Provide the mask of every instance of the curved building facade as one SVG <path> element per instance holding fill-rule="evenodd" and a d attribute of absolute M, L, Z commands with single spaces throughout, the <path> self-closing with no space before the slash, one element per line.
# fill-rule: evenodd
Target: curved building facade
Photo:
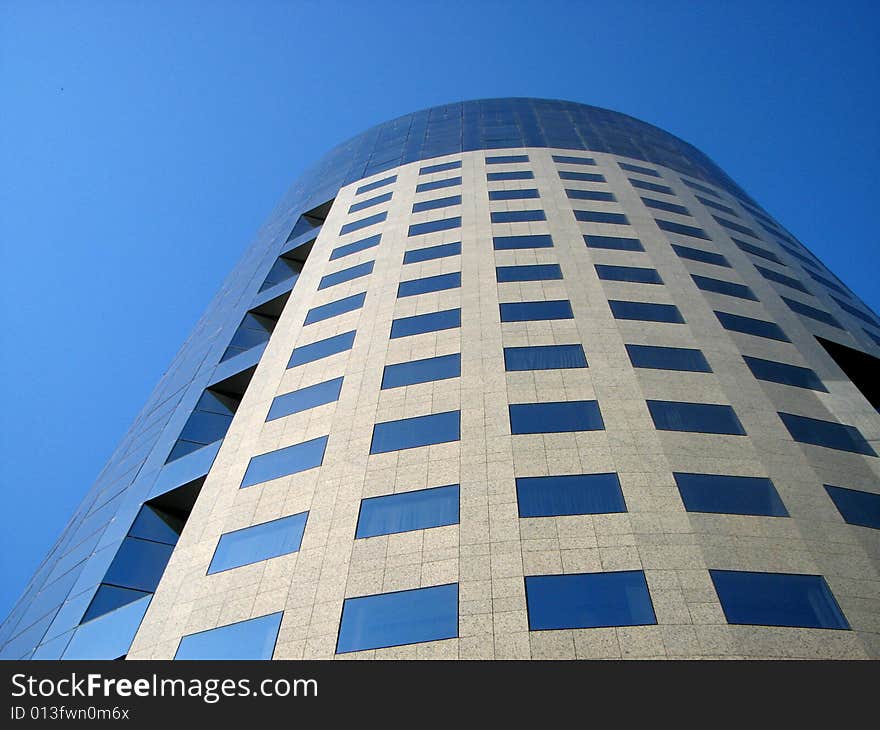
<path fill-rule="evenodd" d="M 382 124 L 332 150 L 294 185 L 218 293 L 0 630 L 3 658 L 547 658 L 880 658 L 880 418 L 877 385 L 880 318 L 702 152 L 660 129 L 619 113 L 559 100 L 499 99 L 439 106 Z"/>

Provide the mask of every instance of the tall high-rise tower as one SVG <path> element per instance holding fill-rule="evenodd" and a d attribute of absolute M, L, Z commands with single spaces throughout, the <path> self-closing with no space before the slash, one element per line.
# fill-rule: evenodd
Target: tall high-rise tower
<path fill-rule="evenodd" d="M 502 98 L 437 107 L 385 123 L 335 148 L 295 184 L 217 295 L 0 630 L 3 658 L 329 658 L 363 652 L 376 657 L 509 658 L 676 657 L 880 657 L 880 480 L 878 394 L 880 318 L 701 152 L 666 132 L 619 113 L 568 102 Z"/>

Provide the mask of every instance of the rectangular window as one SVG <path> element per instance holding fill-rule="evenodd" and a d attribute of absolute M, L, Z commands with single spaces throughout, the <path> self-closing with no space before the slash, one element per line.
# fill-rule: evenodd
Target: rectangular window
<path fill-rule="evenodd" d="M 784 262 L 773 252 L 758 246 L 733 238 L 732 239 L 735 245 L 741 250 L 745 252 L 773 262 L 785 266 Z"/>
<path fill-rule="evenodd" d="M 815 372 L 808 368 L 747 356 L 742 357 L 756 379 L 824 392 L 828 392 L 826 388 Z"/>
<path fill-rule="evenodd" d="M 497 172 L 487 173 L 487 182 L 514 180 L 534 179 L 534 175 L 532 171 L 505 171 L 503 172 Z"/>
<path fill-rule="evenodd" d="M 319 283 L 318 290 L 322 290 L 332 286 L 354 280 L 372 273 L 375 261 L 371 260 L 352 267 L 328 274 L 323 277 Z"/>
<path fill-rule="evenodd" d="M 455 229 L 461 227 L 461 216 L 410 225 L 408 231 L 408 237 L 434 232 Z"/>
<path fill-rule="evenodd" d="M 651 284 L 663 284 L 663 281 L 656 269 L 644 267 L 636 267 L 599 264 L 595 264 L 595 268 L 598 275 L 599 279 L 604 280 L 629 282 Z"/>
<path fill-rule="evenodd" d="M 566 189 L 567 198 L 575 200 L 585 200 L 609 202 L 616 202 L 616 197 L 612 193 L 604 191 L 583 190 L 573 189 Z"/>
<path fill-rule="evenodd" d="M 309 512 L 297 514 L 222 534 L 220 538 L 208 570 L 209 575 L 299 551 Z"/>
<path fill-rule="evenodd" d="M 505 164 L 526 162 L 530 161 L 528 155 L 508 155 L 504 156 L 500 156 L 486 157 L 486 164 Z"/>
<path fill-rule="evenodd" d="M 415 384 L 460 377 L 460 353 L 429 358 L 385 366 L 382 380 L 381 389 L 387 389 Z"/>
<path fill-rule="evenodd" d="M 734 209 L 710 199 L 697 195 L 696 194 L 696 199 L 704 205 L 708 207 L 728 214 L 739 218 L 739 214 Z"/>
<path fill-rule="evenodd" d="M 461 272 L 454 272 L 405 281 L 399 283 L 397 297 L 402 298 L 461 287 Z"/>
<path fill-rule="evenodd" d="M 377 224 L 386 220 L 387 216 L 387 212 L 382 212 L 346 224 L 341 227 L 339 235 L 343 235 Z"/>
<path fill-rule="evenodd" d="M 595 160 L 591 158 L 559 155 L 552 155 L 553 162 L 564 164 L 573 164 L 594 166 L 596 164 Z"/>
<path fill-rule="evenodd" d="M 397 181 L 397 175 L 392 175 L 392 176 L 384 178 L 374 182 L 366 184 L 358 188 L 357 189 L 355 194 L 358 195 L 380 188 L 393 183 Z"/>
<path fill-rule="evenodd" d="M 655 426 L 658 430 L 700 433 L 738 435 L 747 435 L 732 407 L 728 405 L 668 401 L 648 400 L 647 405 Z"/>
<path fill-rule="evenodd" d="M 462 199 L 460 195 L 456 195 L 430 200 L 417 202 L 412 205 L 412 213 L 415 213 L 443 208 L 461 204 Z"/>
<path fill-rule="evenodd" d="M 269 412 L 266 419 L 268 421 L 305 411 L 326 404 L 338 401 L 343 381 L 343 376 L 299 389 L 295 391 L 278 396 L 273 399 Z"/>
<path fill-rule="evenodd" d="M 692 275 L 691 277 L 698 288 L 703 291 L 711 292 L 753 301 L 759 301 L 748 286 L 741 284 L 698 275 Z"/>
<path fill-rule="evenodd" d="M 796 442 L 824 447 L 832 449 L 872 456 L 877 456 L 874 450 L 862 435 L 858 429 L 853 426 L 786 413 L 779 412 L 779 415 L 791 436 Z"/>
<path fill-rule="evenodd" d="M 880 530 L 880 494 L 833 486 L 825 484 L 825 488 L 836 507 L 846 523 Z"/>
<path fill-rule="evenodd" d="M 715 311 L 716 316 L 723 327 L 728 330 L 785 342 L 791 342 L 783 331 L 776 323 L 730 313 Z"/>
<path fill-rule="evenodd" d="M 797 301 L 787 298 L 783 296 L 782 299 L 793 312 L 839 329 L 843 329 L 842 325 L 830 314 L 824 311 Z"/>
<path fill-rule="evenodd" d="M 713 372 L 702 352 L 698 349 L 656 346 L 628 344 L 625 346 L 633 367 L 638 368 L 696 372 Z"/>
<path fill-rule="evenodd" d="M 421 262 L 461 254 L 461 242 L 453 242 L 429 247 L 411 250 L 405 252 L 403 264 L 407 264 Z"/>
<path fill-rule="evenodd" d="M 755 238 L 761 238 L 752 229 L 737 223 L 725 219 L 718 216 L 713 215 L 713 217 L 717 223 L 726 228 L 743 234 L 749 235 Z"/>
<path fill-rule="evenodd" d="M 345 599 L 343 607 L 336 650 L 337 654 L 455 638 L 458 634 L 458 584 L 431 587 Z"/>
<path fill-rule="evenodd" d="M 655 170 L 641 166 L 622 162 L 618 162 L 618 164 L 622 170 L 660 178 L 662 176 Z"/>
<path fill-rule="evenodd" d="M 293 351 L 288 363 L 288 368 L 290 368 L 328 357 L 351 349 L 356 335 L 356 331 L 351 331 L 328 338 L 297 347 Z"/>
<path fill-rule="evenodd" d="M 315 439 L 259 455 L 251 458 L 240 486 L 244 488 L 283 477 L 309 470 L 322 465 L 328 436 L 323 436 Z"/>
<path fill-rule="evenodd" d="M 789 515 L 771 480 L 763 477 L 753 477 L 687 473 L 673 473 L 674 477 L 686 510 L 692 512 L 744 515 L 785 517 Z"/>
<path fill-rule="evenodd" d="M 549 300 L 544 301 L 503 303 L 499 305 L 502 322 L 534 321 L 564 319 L 573 319 L 573 314 L 569 300 Z"/>
<path fill-rule="evenodd" d="M 570 345 L 556 345 L 521 347 L 504 347 L 505 371 L 522 371 L 577 368 L 584 368 L 588 365 L 582 345 L 578 344 Z"/>
<path fill-rule="evenodd" d="M 506 266 L 500 266 L 496 267 L 496 282 L 502 282 L 534 281 L 545 280 L 559 280 L 563 278 L 560 266 L 557 264 L 538 264 L 534 265 Z"/>
<path fill-rule="evenodd" d="M 455 186 L 461 185 L 462 179 L 460 176 L 448 178 L 419 184 L 416 187 L 416 193 L 426 192 Z"/>
<path fill-rule="evenodd" d="M 459 524 L 459 484 L 362 499 L 356 530 L 356 539 L 427 529 L 440 526 Z"/>
<path fill-rule="evenodd" d="M 519 210 L 515 211 L 499 211 L 491 212 L 491 223 L 497 223 L 527 222 L 542 221 L 546 221 L 546 216 L 544 210 Z"/>
<path fill-rule="evenodd" d="M 461 168 L 461 161 L 450 161 L 452 162 L 440 163 L 420 168 L 419 175 L 429 174 Z"/>
<path fill-rule="evenodd" d="M 644 625 L 657 624 L 644 572 L 629 571 L 533 576 L 526 576 L 525 581 L 529 629 L 533 631 Z"/>
<path fill-rule="evenodd" d="M 413 335 L 461 327 L 461 312 L 459 308 L 395 319 L 392 323 L 390 338 L 394 339 Z"/>
<path fill-rule="evenodd" d="M 509 404 L 509 414 L 512 434 L 532 434 L 574 432 L 604 430 L 604 424 L 597 401 L 593 400 L 571 401 L 516 404 Z"/>
<path fill-rule="evenodd" d="M 683 206 L 669 202 L 646 197 L 642 197 L 641 199 L 644 205 L 651 208 L 688 216 L 691 215 L 688 209 Z"/>
<path fill-rule="evenodd" d="M 507 200 L 534 199 L 539 198 L 539 191 L 536 189 L 520 189 L 516 190 L 497 190 L 489 191 L 489 201 Z"/>
<path fill-rule="evenodd" d="M 392 197 L 392 192 L 388 192 L 353 204 L 349 208 L 348 213 L 350 214 L 389 201 Z"/>
<path fill-rule="evenodd" d="M 520 518 L 613 513 L 621 513 L 627 511 L 617 474 L 612 473 L 535 477 L 516 478 L 517 499 Z"/>
<path fill-rule="evenodd" d="M 569 180 L 589 182 L 606 182 L 605 178 L 602 174 L 560 170 L 558 174 L 561 180 Z"/>
<path fill-rule="evenodd" d="M 686 323 L 676 305 L 655 303 L 615 300 L 609 300 L 609 305 L 615 319 L 672 323 Z"/>
<path fill-rule="evenodd" d="M 711 240 L 709 236 L 702 229 L 677 223 L 670 221 L 659 219 L 655 219 L 656 223 L 661 230 L 672 233 L 707 240 Z"/>
<path fill-rule="evenodd" d="M 280 611 L 276 613 L 231 624 L 200 632 L 183 636 L 175 655 L 174 660 L 268 660 L 272 658 L 283 613 Z"/>
<path fill-rule="evenodd" d="M 495 250 L 509 250 L 520 249 L 543 248 L 553 247 L 553 242 L 551 236 L 546 234 L 530 235 L 498 236 L 493 237 L 493 246 Z"/>
<path fill-rule="evenodd" d="M 809 290 L 798 280 L 763 267 L 756 265 L 754 266 L 764 278 L 804 293 L 810 294 Z"/>
<path fill-rule="evenodd" d="M 346 313 L 361 309 L 365 300 L 366 292 L 360 293 L 347 297 L 322 305 L 316 306 L 309 310 L 303 324 L 308 325 L 322 321 Z"/>
<path fill-rule="evenodd" d="M 377 246 L 381 239 L 381 233 L 349 244 L 338 247 L 332 250 L 329 260 L 331 261 L 362 251 Z"/>
<path fill-rule="evenodd" d="M 402 450 L 442 443 L 460 441 L 460 410 L 378 423 L 374 425 L 370 454 L 376 454 Z"/>
<path fill-rule="evenodd" d="M 621 213 L 613 213 L 601 211 L 575 210 L 574 214 L 577 221 L 584 222 L 604 223 L 611 224 L 628 225 L 629 222 L 627 216 Z"/>
<path fill-rule="evenodd" d="M 728 624 L 776 626 L 848 630 L 849 626 L 824 578 L 819 575 L 772 573 L 720 570 L 709 570 L 710 574 Z"/>
<path fill-rule="evenodd" d="M 862 321 L 875 327 L 880 326 L 875 318 L 859 309 L 848 304 L 835 297 L 831 298 L 845 311 L 854 317 Z"/>
<path fill-rule="evenodd" d="M 830 280 L 815 273 L 807 270 L 807 274 L 814 280 L 822 284 L 830 289 L 846 296 L 850 295 L 841 287 Z"/>
<path fill-rule="evenodd" d="M 682 182 L 687 186 L 693 189 L 698 190 L 716 197 L 720 197 L 718 193 L 710 188 L 692 181 L 688 180 L 684 178 L 681 178 Z"/>
<path fill-rule="evenodd" d="M 668 186 L 658 184 L 631 178 L 629 178 L 629 181 L 632 186 L 637 188 L 659 193 L 670 195 L 675 195 L 674 191 Z"/>
<path fill-rule="evenodd" d="M 634 238 L 591 235 L 583 235 L 585 245 L 590 248 L 615 250 L 638 251 L 644 251 L 644 247 L 639 239 Z"/>
<path fill-rule="evenodd" d="M 721 254 L 679 245 L 677 244 L 672 244 L 673 251 L 681 258 L 696 261 L 703 263 L 730 268 L 728 260 Z"/>

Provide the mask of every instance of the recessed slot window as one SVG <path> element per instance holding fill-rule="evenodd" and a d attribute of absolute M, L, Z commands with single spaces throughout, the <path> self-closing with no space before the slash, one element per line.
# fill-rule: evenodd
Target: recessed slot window
<path fill-rule="evenodd" d="M 532 171 L 506 171 L 502 172 L 495 172 L 487 173 L 487 181 L 490 182 L 500 181 L 519 180 L 534 179 L 534 175 Z"/>
<path fill-rule="evenodd" d="M 551 236 L 546 234 L 530 235 L 498 236 L 493 237 L 493 246 L 495 250 L 509 250 L 553 247 L 553 242 Z"/>
<path fill-rule="evenodd" d="M 814 371 L 808 368 L 747 356 L 742 357 L 756 379 L 813 390 L 827 392 L 827 389 Z"/>
<path fill-rule="evenodd" d="M 880 327 L 880 326 L 874 317 L 863 311 L 835 297 L 831 298 L 845 311 L 854 317 L 862 321 L 875 327 Z"/>
<path fill-rule="evenodd" d="M 824 487 L 846 523 L 880 530 L 880 494 L 828 485 Z"/>
<path fill-rule="evenodd" d="M 782 299 L 793 312 L 836 328 L 843 329 L 842 325 L 830 314 L 824 311 L 795 300 L 783 296 Z"/>
<path fill-rule="evenodd" d="M 717 223 L 726 228 L 743 234 L 749 235 L 755 238 L 761 238 L 753 230 L 745 226 L 725 219 L 718 216 L 713 215 L 713 217 Z"/>
<path fill-rule="evenodd" d="M 753 301 L 759 301 L 748 286 L 741 284 L 698 275 L 692 275 L 693 281 L 700 290 Z"/>
<path fill-rule="evenodd" d="M 382 212 L 345 224 L 340 229 L 339 235 L 343 235 L 360 230 L 367 227 L 377 224 L 386 220 L 387 216 L 387 212 Z"/>
<path fill-rule="evenodd" d="M 272 658 L 282 618 L 283 611 L 227 625 L 201 632 L 183 636 L 174 658 L 176 660 L 268 660 Z"/>
<path fill-rule="evenodd" d="M 667 304 L 616 300 L 609 300 L 609 305 L 615 319 L 625 320 L 648 321 L 671 323 L 686 323 L 676 305 Z"/>
<path fill-rule="evenodd" d="M 220 538 L 207 573 L 213 574 L 299 551 L 308 516 L 308 512 L 301 513 L 222 534 Z"/>
<path fill-rule="evenodd" d="M 674 195 L 675 193 L 670 187 L 663 185 L 637 179 L 629 178 L 631 185 L 636 188 L 669 195 Z"/>
<path fill-rule="evenodd" d="M 397 181 L 397 175 L 393 175 L 364 185 L 358 188 L 357 189 L 355 194 L 358 195 L 375 190 L 377 189 L 393 183 Z"/>
<path fill-rule="evenodd" d="M 824 286 L 845 296 L 849 296 L 848 292 L 840 286 L 828 279 L 812 271 L 806 270 L 807 274 L 814 280 L 824 285 Z"/>
<path fill-rule="evenodd" d="M 417 263 L 461 254 L 461 242 L 454 242 L 452 243 L 442 244 L 435 246 L 428 247 L 410 250 L 404 254 L 403 264 Z"/>
<path fill-rule="evenodd" d="M 732 239 L 735 245 L 743 251 L 753 255 L 773 262 L 785 266 L 785 263 L 773 252 L 753 244 L 733 238 Z"/>
<path fill-rule="evenodd" d="M 403 298 L 411 296 L 456 288 L 461 287 L 461 272 L 454 272 L 412 280 L 400 282 L 398 288 L 398 298 Z"/>
<path fill-rule="evenodd" d="M 259 293 L 285 282 L 291 282 L 291 288 L 298 278 L 301 271 L 313 246 L 313 242 L 309 242 L 281 255 L 272 266 L 259 290 Z"/>
<path fill-rule="evenodd" d="M 504 348 L 505 371 L 524 371 L 557 369 L 584 368 L 588 365 L 582 345 L 577 344 L 569 345 L 554 345 L 523 347 L 510 347 Z"/>
<path fill-rule="evenodd" d="M 327 442 L 327 435 L 260 455 L 251 458 L 239 488 L 246 488 L 258 484 L 305 471 L 321 466 Z"/>
<path fill-rule="evenodd" d="M 639 239 L 634 238 L 591 235 L 583 235 L 585 245 L 590 248 L 615 250 L 638 251 L 644 251 L 644 247 Z"/>
<path fill-rule="evenodd" d="M 880 410 L 880 380 L 877 376 L 880 371 L 880 359 L 869 354 L 826 339 L 816 337 L 817 340 L 856 387 L 874 408 Z M 876 342 L 880 346 L 880 339 Z"/>
<path fill-rule="evenodd" d="M 567 198 L 574 200 L 584 200 L 608 202 L 615 202 L 616 198 L 613 193 L 602 191 L 571 189 L 566 189 Z"/>
<path fill-rule="evenodd" d="M 278 396 L 273 399 L 269 412 L 266 419 L 268 421 L 302 412 L 307 410 L 338 401 L 343 381 L 343 376 L 299 389 L 295 391 Z"/>
<path fill-rule="evenodd" d="M 554 162 L 562 164 L 572 164 L 594 166 L 596 165 L 595 159 L 591 158 L 571 156 L 559 155 L 551 155 Z"/>
<path fill-rule="evenodd" d="M 528 162 L 529 160 L 528 155 L 507 155 L 503 156 L 496 156 L 486 157 L 486 164 L 504 164 Z"/>
<path fill-rule="evenodd" d="M 520 189 L 518 190 L 499 190 L 489 191 L 489 201 L 509 200 L 532 199 L 540 198 L 538 189 Z"/>
<path fill-rule="evenodd" d="M 656 269 L 644 267 L 636 267 L 599 264 L 595 264 L 595 268 L 598 275 L 599 279 L 604 280 L 629 282 L 651 284 L 663 284 L 663 281 Z"/>
<path fill-rule="evenodd" d="M 747 435 L 732 407 L 727 405 L 651 400 L 647 400 L 647 406 L 657 430 L 699 433 L 737 435 Z"/>
<path fill-rule="evenodd" d="M 302 214 L 298 219 L 287 238 L 285 243 L 289 243 L 301 237 L 309 236 L 313 241 L 316 237 L 327 217 L 334 201 L 330 200 Z"/>
<path fill-rule="evenodd" d="M 764 278 L 796 290 L 806 294 L 810 294 L 809 290 L 798 280 L 763 267 L 756 265 L 754 266 Z"/>
<path fill-rule="evenodd" d="M 367 238 L 348 244 L 336 248 L 332 250 L 329 260 L 331 261 L 377 246 L 380 242 L 381 238 L 381 234 L 377 234 Z"/>
<path fill-rule="evenodd" d="M 714 190 L 698 183 L 682 178 L 680 180 L 687 186 L 691 188 L 714 196 L 715 197 L 720 197 L 720 195 Z"/>
<path fill-rule="evenodd" d="M 700 228 L 677 223 L 670 221 L 659 219 L 654 219 L 659 228 L 664 231 L 681 235 L 706 240 L 711 240 L 707 233 Z"/>
<path fill-rule="evenodd" d="M 252 349 L 265 346 L 272 334 L 289 296 L 289 291 L 247 312 L 232 337 L 227 348 L 219 361 L 223 362 Z"/>
<path fill-rule="evenodd" d="M 618 162 L 618 164 L 622 170 L 660 178 L 662 176 L 656 170 L 628 163 Z"/>
<path fill-rule="evenodd" d="M 605 223 L 609 224 L 628 225 L 629 221 L 626 215 L 621 213 L 615 213 L 600 211 L 574 210 L 574 215 L 577 221 L 584 222 Z"/>
<path fill-rule="evenodd" d="M 381 389 L 389 389 L 397 387 L 460 377 L 461 365 L 461 357 L 459 353 L 452 354 L 384 366 Z"/>
<path fill-rule="evenodd" d="M 372 273 L 375 261 L 371 260 L 352 267 L 328 274 L 322 277 L 317 290 L 322 290 L 326 288 L 357 279 Z"/>
<path fill-rule="evenodd" d="M 641 199 L 644 205 L 651 208 L 688 216 L 692 215 L 686 207 L 666 201 L 643 197 Z"/>
<path fill-rule="evenodd" d="M 786 517 L 789 515 L 771 480 L 763 477 L 753 477 L 689 473 L 674 473 L 674 477 L 686 510 L 692 512 L 744 515 Z"/>
<path fill-rule="evenodd" d="M 450 218 L 410 225 L 408 231 L 410 237 L 434 232 L 455 229 L 461 227 L 461 217 Z"/>
<path fill-rule="evenodd" d="M 627 511 L 617 474 L 613 473 L 533 477 L 516 478 L 517 498 L 520 518 L 592 514 L 619 513 Z"/>
<path fill-rule="evenodd" d="M 573 319 L 573 314 L 569 300 L 550 300 L 548 301 L 516 302 L 499 304 L 502 322 L 534 321 L 564 319 Z"/>
<path fill-rule="evenodd" d="M 509 404 L 509 412 L 512 434 L 532 434 L 574 432 L 604 430 L 604 424 L 597 400 L 587 400 L 585 401 L 570 401 L 539 403 Z"/>
<path fill-rule="evenodd" d="M 210 387 L 204 391 L 183 428 L 166 462 L 173 461 L 224 438 L 241 400 L 241 395 L 222 391 Z"/>
<path fill-rule="evenodd" d="M 708 207 L 725 213 L 739 218 L 739 214 L 734 209 L 710 199 L 697 195 L 696 199 L 704 205 Z"/>
<path fill-rule="evenodd" d="M 681 258 L 700 262 L 718 266 L 730 268 L 730 264 L 724 256 L 718 253 L 701 250 L 676 244 L 672 244 L 673 251 Z"/>
<path fill-rule="evenodd" d="M 632 344 L 626 344 L 626 349 L 633 367 L 638 368 L 699 372 L 713 372 L 702 352 L 698 349 L 656 346 Z"/>
<path fill-rule="evenodd" d="M 716 316 L 723 327 L 728 330 L 784 342 L 791 342 L 783 331 L 776 323 L 735 314 L 715 311 Z"/>
<path fill-rule="evenodd" d="M 563 278 L 560 266 L 557 264 L 537 264 L 533 265 L 509 266 L 500 266 L 496 267 L 496 282 L 502 282 L 536 281 L 545 280 L 558 280 Z"/>
<path fill-rule="evenodd" d="M 389 201 L 392 197 L 392 192 L 387 192 L 366 200 L 360 201 L 352 204 L 349 208 L 348 213 L 351 214 L 380 204 Z"/>
<path fill-rule="evenodd" d="M 309 325 L 362 308 L 365 300 L 366 292 L 362 292 L 357 294 L 347 297 L 322 305 L 316 306 L 309 310 L 304 321 L 304 325 Z"/>
<path fill-rule="evenodd" d="M 460 195 L 456 195 L 430 200 L 417 202 L 412 205 L 412 213 L 434 210 L 461 204 L 462 199 Z"/>
<path fill-rule="evenodd" d="M 418 184 L 416 188 L 416 193 L 426 192 L 461 185 L 462 181 L 462 177 L 453 177 L 429 182 Z"/>
<path fill-rule="evenodd" d="M 459 524 L 459 484 L 362 499 L 356 531 L 356 539 L 427 529 L 440 526 Z"/>
<path fill-rule="evenodd" d="M 462 164 L 461 161 L 450 161 L 452 162 L 441 163 L 423 167 L 419 171 L 419 175 L 430 174 L 461 168 Z"/>
<path fill-rule="evenodd" d="M 558 173 L 561 180 L 568 180 L 588 182 L 606 182 L 605 178 L 602 174 L 594 173 L 581 172 L 561 170 Z"/>
<path fill-rule="evenodd" d="M 297 347 L 293 351 L 288 363 L 288 368 L 294 367 L 325 358 L 352 349 L 356 333 L 354 330 L 328 338 Z"/>
<path fill-rule="evenodd" d="M 426 314 L 394 319 L 392 323 L 390 339 L 461 327 L 461 312 L 458 308 Z"/>
<path fill-rule="evenodd" d="M 853 426 L 786 413 L 779 412 L 779 415 L 791 436 L 796 442 L 824 447 L 837 450 L 861 454 L 869 456 L 877 456 L 874 450 L 866 440 L 858 429 Z"/>
<path fill-rule="evenodd" d="M 544 210 L 519 210 L 515 211 L 499 211 L 491 212 L 491 223 L 497 223 L 527 222 L 538 221 L 546 221 L 546 216 Z"/>
<path fill-rule="evenodd" d="M 442 443 L 460 441 L 460 410 L 378 423 L 374 425 L 370 454 L 376 454 L 402 450 Z"/>

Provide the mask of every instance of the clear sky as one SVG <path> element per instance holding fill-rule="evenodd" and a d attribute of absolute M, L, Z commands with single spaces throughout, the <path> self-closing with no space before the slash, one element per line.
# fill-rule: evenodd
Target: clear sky
<path fill-rule="evenodd" d="M 880 110 L 880 2 L 847 0 L 582 1 L 532 0 L 285 2 L 88 1 L 0 0 L 0 285 L 3 406 L 0 410 L 0 481 L 5 499 L 0 514 L 0 618 L 5 616 L 222 281 L 282 194 L 302 170 L 331 146 L 377 123 L 427 106 L 464 99 L 518 95 L 567 99 L 620 110 L 677 134 L 708 154 L 876 310 L 880 308 L 878 227 Z"/>

